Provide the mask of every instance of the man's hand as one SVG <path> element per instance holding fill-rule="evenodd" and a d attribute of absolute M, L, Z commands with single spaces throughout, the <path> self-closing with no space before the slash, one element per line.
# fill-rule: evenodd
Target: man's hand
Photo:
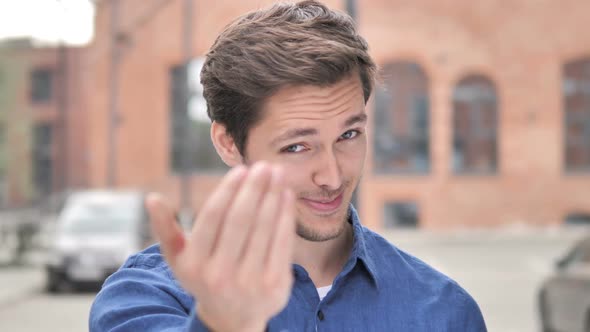
<path fill-rule="evenodd" d="M 281 311 L 286 305 L 290 296 L 292 284 L 292 260 L 295 235 L 294 194 L 283 186 L 282 170 L 261 161 L 248 169 L 240 165 L 228 173 L 206 202 L 198 215 L 190 235 L 185 236 L 176 222 L 171 208 L 157 195 L 151 195 L 145 200 L 151 217 L 153 231 L 160 240 L 161 250 L 181 285 L 197 299 L 197 315 L 208 327 L 217 332 L 234 331 L 263 331 L 269 319 Z"/>

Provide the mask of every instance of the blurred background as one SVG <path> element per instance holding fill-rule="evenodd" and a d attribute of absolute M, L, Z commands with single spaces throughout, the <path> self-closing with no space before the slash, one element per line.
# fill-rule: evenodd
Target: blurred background
<path fill-rule="evenodd" d="M 368 105 L 370 143 L 365 173 L 354 199 L 364 224 L 458 281 L 479 303 L 490 331 L 590 331 L 590 38 L 585 34 L 590 20 L 590 0 L 325 0 L 326 5 L 349 13 L 356 21 L 380 69 L 380 82 Z M 187 226 L 226 169 L 209 141 L 209 125 L 199 77 L 203 56 L 225 24 L 242 13 L 273 3 L 260 0 L 18 0 L 0 0 L 0 331 L 86 331 L 89 308 L 99 283 L 132 253 L 152 243 L 142 199 L 148 191 L 160 191 L 178 207 L 180 222 Z"/>

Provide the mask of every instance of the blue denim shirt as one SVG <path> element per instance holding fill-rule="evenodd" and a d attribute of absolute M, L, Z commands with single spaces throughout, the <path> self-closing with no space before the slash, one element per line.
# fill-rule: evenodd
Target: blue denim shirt
<path fill-rule="evenodd" d="M 351 207 L 350 221 L 353 227 L 354 243 L 350 258 L 334 281 L 332 289 L 321 302 L 315 286 L 302 266 L 293 265 L 295 280 L 290 299 L 285 309 L 268 322 L 268 331 L 336 331 L 393 331 L 480 332 L 487 331 L 480 309 L 472 297 L 455 282 L 418 259 L 392 245 L 382 237 L 362 226 L 355 210 Z M 107 279 L 92 305 L 89 323 L 91 331 L 209 331 L 195 314 L 195 299 L 183 289 L 175 279 L 159 250 L 159 246 L 155 245 L 131 257 L 118 271 Z"/>

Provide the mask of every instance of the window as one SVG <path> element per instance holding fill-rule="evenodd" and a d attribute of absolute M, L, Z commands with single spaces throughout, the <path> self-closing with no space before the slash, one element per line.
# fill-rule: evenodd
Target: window
<path fill-rule="evenodd" d="M 414 202 L 393 202 L 391 203 L 386 203 L 384 207 L 383 214 L 383 219 L 384 225 L 386 229 L 395 228 L 416 228 L 419 223 L 419 210 L 418 205 Z"/>
<path fill-rule="evenodd" d="M 4 124 L 5 123 L 0 122 L 0 175 L 3 174 L 4 169 L 5 165 L 6 155 L 5 157 L 6 151 L 6 130 Z"/>
<path fill-rule="evenodd" d="M 33 169 L 33 182 L 37 194 L 42 195 L 50 193 L 52 191 L 53 171 L 53 157 L 52 153 L 53 139 L 53 128 L 48 124 L 39 124 L 34 127 L 33 138 L 33 153 L 32 157 Z"/>
<path fill-rule="evenodd" d="M 567 215 L 564 221 L 566 225 L 586 225 L 590 226 L 590 214 L 581 212 L 577 213 L 574 212 Z"/>
<path fill-rule="evenodd" d="M 470 75 L 460 80 L 454 89 L 452 98 L 453 116 L 453 150 L 452 167 L 454 172 L 458 174 L 486 174 L 495 173 L 497 169 L 497 140 L 498 106 L 496 89 L 493 83 L 483 75 Z"/>
<path fill-rule="evenodd" d="M 563 67 L 563 83 L 562 88 L 564 101 L 565 119 L 564 127 L 565 141 L 565 170 L 569 172 L 575 172 L 579 171 L 590 172 L 590 58 L 585 59 L 568 63 Z"/>
<path fill-rule="evenodd" d="M 53 91 L 53 74 L 52 70 L 48 69 L 37 69 L 31 72 L 31 102 L 45 102 L 51 100 Z"/>
<path fill-rule="evenodd" d="M 171 82 L 170 87 L 171 104 L 170 121 L 170 139 L 171 167 L 173 171 L 180 172 L 184 169 L 183 164 L 183 141 L 185 128 L 184 123 L 187 118 L 187 113 L 185 105 L 184 107 L 183 85 L 186 80 L 185 70 L 183 66 L 174 66 L 170 72 L 170 78 Z"/>
<path fill-rule="evenodd" d="M 7 166 L 6 164 L 8 159 L 6 153 L 7 155 L 6 144 L 6 137 L 5 128 L 3 124 L 4 123 L 0 123 L 0 207 L 6 204 L 7 186 L 7 178 L 6 174 L 7 170 Z"/>
<path fill-rule="evenodd" d="M 384 66 L 382 74 L 384 81 L 383 87 L 376 90 L 375 96 L 374 159 L 374 171 L 381 174 L 400 173 L 427 173 L 430 169 L 429 144 L 429 120 L 430 104 L 428 90 L 428 79 L 419 65 L 409 62 L 396 62 Z"/>
<path fill-rule="evenodd" d="M 210 130 L 211 122 L 207 115 L 207 109 L 202 93 L 202 88 L 199 77 L 202 64 L 202 60 L 198 59 L 192 61 L 187 65 L 174 66 L 170 71 L 170 94 L 171 98 L 170 127 L 170 139 L 171 145 L 170 166 L 173 172 L 177 173 L 198 172 L 208 172 L 225 171 L 227 167 L 217 154 L 210 138 Z"/>

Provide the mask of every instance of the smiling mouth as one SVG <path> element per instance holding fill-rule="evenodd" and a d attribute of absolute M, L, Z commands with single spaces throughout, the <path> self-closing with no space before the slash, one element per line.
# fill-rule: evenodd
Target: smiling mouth
<path fill-rule="evenodd" d="M 301 199 L 307 206 L 318 212 L 323 213 L 330 213 L 335 211 L 342 205 L 343 197 L 343 193 L 341 193 L 334 198 L 328 199 L 314 200 L 310 199 L 302 198 Z"/>

